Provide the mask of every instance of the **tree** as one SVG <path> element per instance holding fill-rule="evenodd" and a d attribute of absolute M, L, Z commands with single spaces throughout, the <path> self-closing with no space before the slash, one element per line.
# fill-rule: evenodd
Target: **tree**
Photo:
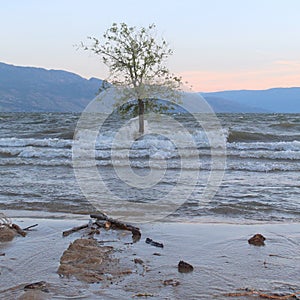
<path fill-rule="evenodd" d="M 128 99 L 128 93 L 137 100 L 139 120 L 139 133 L 144 134 L 144 122 L 145 104 L 156 98 L 155 94 L 159 93 L 161 95 L 165 92 L 170 100 L 176 100 L 179 95 L 176 91 L 181 87 L 181 79 L 170 73 L 165 64 L 166 59 L 174 53 L 168 46 L 167 42 L 163 39 L 155 40 L 155 25 L 153 24 L 145 28 L 130 27 L 124 23 L 113 23 L 111 27 L 103 35 L 103 43 L 97 37 L 87 37 L 93 42 L 89 46 L 81 44 L 84 50 L 89 50 L 100 56 L 103 62 L 109 69 L 109 77 L 106 81 L 118 86 L 121 86 L 127 90 L 122 100 Z"/>

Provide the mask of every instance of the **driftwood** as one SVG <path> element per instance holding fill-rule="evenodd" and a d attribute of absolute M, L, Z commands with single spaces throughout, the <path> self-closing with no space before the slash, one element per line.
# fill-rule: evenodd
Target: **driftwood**
<path fill-rule="evenodd" d="M 140 229 L 132 225 L 128 224 L 126 224 L 115 219 L 111 218 L 106 215 L 102 213 L 98 213 L 96 214 L 91 214 L 90 217 L 101 221 L 105 221 L 110 223 L 109 225 L 105 224 L 104 227 L 115 227 L 119 229 L 131 231 L 132 232 L 132 236 L 133 242 L 136 242 L 140 240 L 141 236 L 141 234 Z M 104 225 L 96 221 L 95 223 L 99 226 L 99 225 L 102 226 Z"/>
<path fill-rule="evenodd" d="M 164 246 L 162 243 L 151 240 L 153 239 L 147 238 L 146 237 L 145 243 L 149 244 L 156 247 L 163 248 Z"/>
<path fill-rule="evenodd" d="M 5 242 L 13 240 L 13 239 L 17 233 L 18 234 L 24 237 L 28 234 L 20 228 L 17 224 L 13 224 L 13 223 L 11 224 L 1 224 L 0 227 L 0 242 Z"/>
<path fill-rule="evenodd" d="M 264 293 L 254 290 L 250 290 L 252 291 L 248 291 L 237 293 L 228 293 L 223 296 L 232 297 L 237 297 L 250 296 L 261 297 L 259 298 L 270 299 L 281 300 L 296 299 L 294 298 L 300 295 L 300 292 L 295 293 L 287 295 L 283 295 L 269 294 Z"/>
<path fill-rule="evenodd" d="M 33 224 L 35 225 L 31 225 L 27 227 L 22 229 L 24 231 L 30 230 L 30 229 L 35 227 L 39 225 L 37 224 Z"/>
<path fill-rule="evenodd" d="M 81 230 L 87 228 L 91 228 L 90 234 L 89 232 L 88 235 L 98 234 L 101 232 L 96 228 L 92 225 L 96 225 L 98 227 L 107 229 L 114 228 L 131 231 L 132 232 L 132 236 L 133 242 L 135 242 L 139 241 L 141 237 L 141 233 L 139 228 L 136 227 L 129 224 L 126 224 L 112 218 L 110 218 L 106 215 L 102 213 L 97 213 L 99 214 L 93 214 L 89 216 L 97 221 L 93 222 L 92 221 L 92 220 L 87 224 L 75 227 L 71 229 L 65 231 L 61 234 L 65 237 L 73 233 Z"/>
<path fill-rule="evenodd" d="M 0 225 L 5 225 L 9 226 L 8 225 L 10 226 L 12 223 L 11 219 L 4 214 L 0 212 Z"/>
<path fill-rule="evenodd" d="M 89 226 L 89 224 L 85 224 L 85 225 L 78 226 L 73 228 L 69 230 L 67 230 L 63 232 L 63 236 L 65 237 L 69 235 L 82 229 L 90 227 Z"/>
<path fill-rule="evenodd" d="M 28 234 L 16 224 L 12 223 L 11 219 L 3 214 L 4 213 L 0 213 L 0 228 L 2 232 L 1 236 L 0 234 L 0 239 L 2 242 L 7 241 L 11 241 L 14 237 L 15 236 L 13 232 L 14 232 L 24 237 Z M 10 234 L 9 232 L 10 230 Z"/>
<path fill-rule="evenodd" d="M 13 223 L 12 225 L 11 223 L 11 227 L 20 235 L 24 237 L 28 234 L 16 224 Z"/>
<path fill-rule="evenodd" d="M 133 295 L 132 298 L 137 297 L 147 297 L 145 298 L 150 297 L 154 297 L 154 294 L 148 293 L 140 293 Z"/>

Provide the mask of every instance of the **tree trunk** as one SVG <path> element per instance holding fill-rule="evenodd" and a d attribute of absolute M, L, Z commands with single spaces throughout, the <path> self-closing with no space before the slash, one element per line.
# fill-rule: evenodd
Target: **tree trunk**
<path fill-rule="evenodd" d="M 138 99 L 138 106 L 139 122 L 139 132 L 140 134 L 144 134 L 144 111 L 145 107 L 144 103 L 142 99 Z"/>

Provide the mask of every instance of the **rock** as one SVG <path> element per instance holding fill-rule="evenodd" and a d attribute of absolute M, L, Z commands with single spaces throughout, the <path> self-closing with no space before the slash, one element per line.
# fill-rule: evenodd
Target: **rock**
<path fill-rule="evenodd" d="M 58 271 L 59 274 L 63 276 L 69 276 L 73 275 L 78 279 L 86 282 L 93 283 L 98 282 L 102 280 L 103 268 L 104 266 L 102 265 L 103 261 L 108 255 L 112 251 L 112 247 L 98 247 L 97 242 L 92 239 L 78 239 L 73 242 L 63 254 L 60 260 L 60 265 Z"/>
<path fill-rule="evenodd" d="M 267 239 L 262 235 L 260 234 L 256 234 L 248 240 L 248 243 L 252 245 L 259 246 L 263 246 L 265 245 L 264 241 Z"/>
<path fill-rule="evenodd" d="M 135 265 L 136 264 L 138 264 L 143 265 L 144 263 L 144 261 L 142 259 L 136 258 L 134 260 Z"/>
<path fill-rule="evenodd" d="M 5 225 L 1 225 L 0 228 L 0 242 L 8 242 L 13 240 L 13 239 L 16 235 L 16 231 L 9 227 Z"/>
<path fill-rule="evenodd" d="M 132 271 L 120 265 L 119 260 L 110 256 L 113 252 L 113 247 L 107 246 L 100 246 L 96 240 L 92 239 L 78 239 L 73 242 L 63 254 L 60 260 L 60 265 L 57 273 L 62 276 L 73 276 L 84 282 L 91 283 L 95 283 L 103 280 L 107 278 L 107 276 L 118 276 L 130 274 L 132 273 Z"/>
<path fill-rule="evenodd" d="M 181 273 L 185 273 L 192 272 L 194 269 L 192 265 L 186 262 L 182 261 L 181 260 L 178 264 L 178 271 Z"/>
<path fill-rule="evenodd" d="M 29 290 L 24 293 L 24 294 L 17 298 L 19 300 L 43 300 L 50 299 L 51 296 L 50 295 L 45 293 L 40 290 Z"/>
<path fill-rule="evenodd" d="M 163 248 L 164 246 L 162 243 L 156 242 L 149 238 L 146 238 L 145 242 L 148 244 L 149 244 L 156 247 Z"/>

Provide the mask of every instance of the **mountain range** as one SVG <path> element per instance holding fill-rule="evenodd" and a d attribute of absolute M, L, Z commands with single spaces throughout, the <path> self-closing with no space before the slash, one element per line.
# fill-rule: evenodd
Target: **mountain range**
<path fill-rule="evenodd" d="M 209 99 L 218 99 L 220 105 L 222 105 L 222 101 L 219 100 L 229 100 L 236 104 L 243 106 L 247 105 L 248 107 L 257 108 L 262 112 L 291 113 L 300 113 L 300 87 L 292 87 L 290 88 L 273 88 L 266 90 L 244 90 L 224 91 L 218 92 L 204 93 L 201 95 L 209 101 Z"/>
<path fill-rule="evenodd" d="M 101 79 L 94 78 L 86 79 L 76 74 L 70 72 L 59 70 L 48 70 L 41 68 L 16 66 L 3 63 L 0 63 L 0 112 L 81 112 L 86 106 L 96 95 L 102 82 Z M 198 93 L 206 99 L 206 100 L 215 112 L 244 113 L 263 113 L 267 112 L 282 113 L 300 113 L 300 87 L 293 88 L 276 88 L 265 90 L 249 90 L 227 91 L 204 93 Z"/>
<path fill-rule="evenodd" d="M 48 70 L 41 68 L 16 66 L 0 63 L 0 111 L 5 112 L 46 112 L 50 111 L 55 112 L 81 112 L 87 104 L 94 98 L 102 82 L 100 79 L 92 78 L 88 80 L 70 72 L 58 70 Z"/>

